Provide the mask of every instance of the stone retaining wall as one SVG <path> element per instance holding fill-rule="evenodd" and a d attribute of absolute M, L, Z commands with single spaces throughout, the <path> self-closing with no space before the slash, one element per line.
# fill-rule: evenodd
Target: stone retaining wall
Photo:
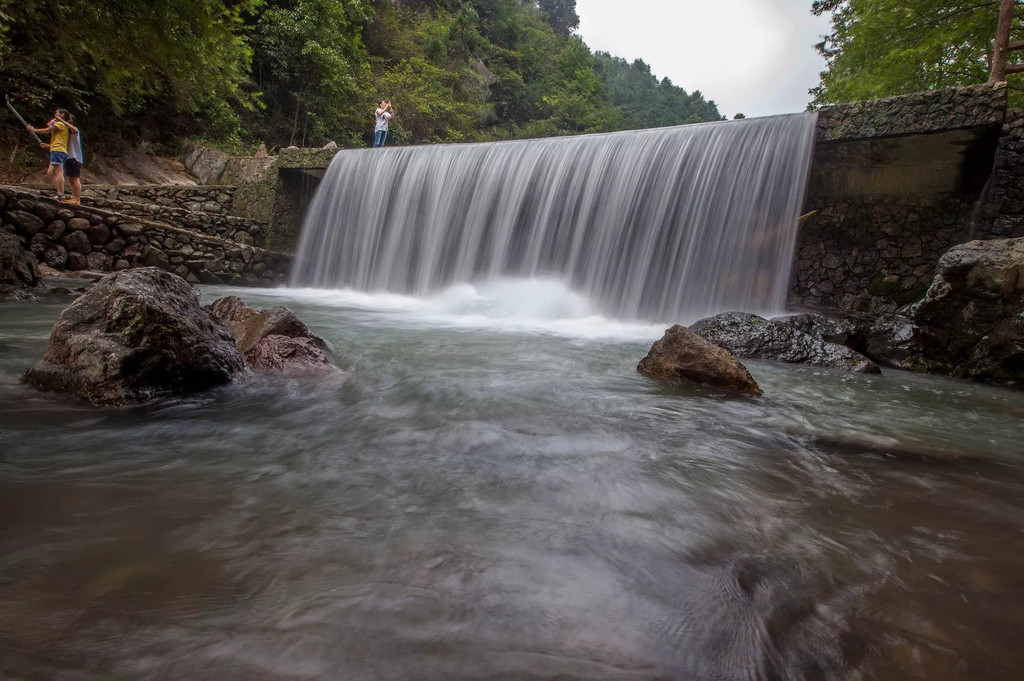
<path fill-rule="evenodd" d="M 977 122 L 984 125 L 960 136 L 943 131 L 878 141 L 820 143 L 816 155 L 817 166 L 835 164 L 846 174 L 847 183 L 811 181 L 805 212 L 816 211 L 800 228 L 795 252 L 789 299 L 792 305 L 887 313 L 918 300 L 933 278 L 939 256 L 953 246 L 970 240 L 1024 236 L 1024 110 L 1002 110 L 1006 120 L 993 127 L 985 113 L 998 103 L 990 97 L 1006 91 L 980 86 L 849 105 L 846 109 L 861 109 L 860 124 L 847 126 L 844 135 L 935 125 L 946 119 L 948 125 Z M 966 96 L 981 94 L 973 117 L 964 112 Z M 917 120 L 902 120 L 915 103 L 927 113 Z M 829 122 L 837 132 L 853 118 Z M 940 184 L 929 177 L 940 172 L 946 177 Z M 876 119 L 862 112 L 875 109 L 882 118 Z M 921 158 L 913 158 L 914 150 L 927 150 Z M 872 181 L 872 172 L 889 181 Z"/>
<path fill-rule="evenodd" d="M 1012 109 L 1007 112 L 1006 122 L 1002 127 L 993 166 L 993 173 L 984 191 L 976 223 L 973 227 L 976 233 L 988 235 L 988 238 L 1024 237 L 1024 109 Z"/>
<path fill-rule="evenodd" d="M 1006 110 L 1007 89 L 1005 82 L 994 86 L 985 84 L 981 85 L 916 93 L 881 99 L 825 107 L 819 110 L 816 137 L 819 142 L 927 134 L 955 129 L 999 125 L 1003 122 Z"/>
<path fill-rule="evenodd" d="M 116 186 L 88 185 L 83 188 L 83 198 L 98 200 L 123 201 L 177 208 L 188 211 L 215 214 L 231 215 L 236 187 L 232 186 L 210 186 L 172 187 L 156 185 L 130 186 Z"/>
<path fill-rule="evenodd" d="M 265 246 L 267 224 L 258 221 L 227 215 L 205 212 L 196 212 L 176 206 L 156 203 L 140 203 L 133 200 L 115 200 L 83 196 L 82 202 L 86 205 L 107 209 L 123 215 L 146 218 L 229 240 L 247 246 Z"/>
<path fill-rule="evenodd" d="M 61 204 L 9 187 L 1 187 L 0 192 L 0 229 L 18 235 L 27 248 L 42 262 L 59 270 L 117 271 L 139 266 L 156 266 L 175 273 L 192 283 L 255 285 L 271 286 L 285 281 L 291 262 L 291 256 L 241 244 L 141 218 L 123 216 L 98 208 Z"/>
<path fill-rule="evenodd" d="M 970 199 L 958 194 L 935 195 L 870 195 L 847 197 L 838 201 L 833 198 L 811 199 L 806 209 L 816 211 L 800 228 L 794 259 L 789 301 L 795 305 L 887 313 L 919 299 L 932 279 L 939 256 L 951 247 L 969 239 Z"/>

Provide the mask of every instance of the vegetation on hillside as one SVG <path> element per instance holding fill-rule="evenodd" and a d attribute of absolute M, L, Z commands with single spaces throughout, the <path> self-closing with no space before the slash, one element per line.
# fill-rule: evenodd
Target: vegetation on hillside
<path fill-rule="evenodd" d="M 392 99 L 397 113 L 390 139 L 402 144 L 501 139 L 583 133 L 721 119 L 714 103 L 655 77 L 646 64 L 593 53 L 573 31 L 579 23 L 573 0 L 131 0 L 0 0 L 0 90 L 11 95 L 37 124 L 58 104 L 78 112 L 91 138 L 170 145 L 189 135 L 238 149 L 295 144 L 320 145 L 332 139 L 343 145 L 364 145 L 372 133 L 372 109 L 380 99 Z"/>
<path fill-rule="evenodd" d="M 919 91 L 982 83 L 988 80 L 1001 0 L 813 0 L 812 11 L 818 15 L 832 13 L 832 30 L 816 48 L 828 61 L 819 86 L 811 90 L 813 106 L 877 98 Z M 1024 103 L 1024 74 L 1008 76 L 1012 102 Z M 1024 40 L 1024 3 L 1017 1 L 1014 18 L 1014 40 Z"/>

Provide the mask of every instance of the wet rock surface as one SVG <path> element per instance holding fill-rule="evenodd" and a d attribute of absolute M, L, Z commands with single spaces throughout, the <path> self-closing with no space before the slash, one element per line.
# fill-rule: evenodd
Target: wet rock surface
<path fill-rule="evenodd" d="M 654 379 L 695 383 L 711 387 L 722 388 L 745 395 L 760 396 L 762 391 L 747 369 L 726 350 L 705 340 L 686 327 L 675 325 L 667 330 L 662 338 L 653 344 L 647 356 L 639 362 L 637 369 L 640 373 Z"/>
<path fill-rule="evenodd" d="M 49 345 L 42 358 L 23 377 L 24 382 L 43 391 L 66 392 L 97 405 L 119 405 L 160 395 L 196 392 L 225 383 L 244 366 L 227 327 L 200 305 L 196 291 L 181 278 L 157 268 L 141 268 L 105 277 L 62 312 L 52 331 Z"/>
<path fill-rule="evenodd" d="M 21 240 L 11 234 L 4 232 L 0 232 L 0 301 L 25 296 L 28 290 L 37 287 L 41 284 L 41 276 L 37 261 L 33 254 L 23 248 Z"/>
<path fill-rule="evenodd" d="M 283 371 L 288 373 L 325 372 L 339 371 L 332 363 L 329 356 L 329 349 L 325 341 L 311 332 L 305 324 L 288 308 L 279 306 L 266 310 L 253 309 L 237 296 L 228 296 L 214 301 L 208 308 L 213 315 L 227 324 L 235 340 L 236 346 L 248 365 L 253 369 Z"/>
<path fill-rule="evenodd" d="M 1024 339 L 1024 238 L 970 241 L 950 249 L 939 260 L 936 275 L 923 299 L 907 311 L 915 326 L 915 348 L 926 358 L 927 370 L 1005 386 L 1024 386 L 1024 364 L 1021 359 Z"/>
<path fill-rule="evenodd" d="M 754 314 L 730 312 L 703 319 L 690 326 L 691 331 L 705 340 L 725 349 L 737 357 L 813 365 L 860 373 L 880 373 L 879 367 L 867 357 L 845 345 L 856 335 L 856 326 L 850 322 L 812 314 L 804 314 L 768 320 Z"/>

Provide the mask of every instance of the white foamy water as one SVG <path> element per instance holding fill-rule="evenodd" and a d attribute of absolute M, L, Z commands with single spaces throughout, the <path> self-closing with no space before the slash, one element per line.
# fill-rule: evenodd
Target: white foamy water
<path fill-rule="evenodd" d="M 464 315 L 524 321 L 538 317 L 577 321 L 595 315 L 623 320 L 690 320 L 724 310 L 779 311 L 784 307 L 795 237 L 813 145 L 814 113 L 742 121 L 540 140 L 341 151 L 333 160 L 309 208 L 299 243 L 292 286 L 416 295 Z M 523 307 L 490 287 L 506 279 L 556 279 L 581 296 L 580 302 L 565 296 Z M 473 282 L 472 290 L 456 286 Z M 584 314 L 585 300 L 594 306 Z"/>
<path fill-rule="evenodd" d="M 600 313 L 596 305 L 557 279 L 500 279 L 482 284 L 456 284 L 430 295 L 416 296 L 382 292 L 367 292 L 350 289 L 285 288 L 260 291 L 261 296 L 278 298 L 285 304 L 290 300 L 347 309 L 372 311 L 394 323 L 425 327 L 474 328 L 515 333 L 541 333 L 571 338 L 634 341 L 651 341 L 659 337 L 672 322 L 642 323 L 615 320 Z"/>

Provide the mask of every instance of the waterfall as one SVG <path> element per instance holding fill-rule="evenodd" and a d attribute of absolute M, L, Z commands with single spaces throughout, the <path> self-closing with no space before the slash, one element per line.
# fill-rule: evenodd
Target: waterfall
<path fill-rule="evenodd" d="M 682 321 L 725 310 L 772 312 L 784 307 L 798 220 L 810 164 L 816 115 L 808 113 L 736 121 L 550 139 L 340 151 L 331 163 L 305 216 L 294 269 L 292 285 L 423 294 L 460 282 L 482 282 L 507 277 L 556 277 L 597 304 L 607 315 L 625 319 Z"/>

